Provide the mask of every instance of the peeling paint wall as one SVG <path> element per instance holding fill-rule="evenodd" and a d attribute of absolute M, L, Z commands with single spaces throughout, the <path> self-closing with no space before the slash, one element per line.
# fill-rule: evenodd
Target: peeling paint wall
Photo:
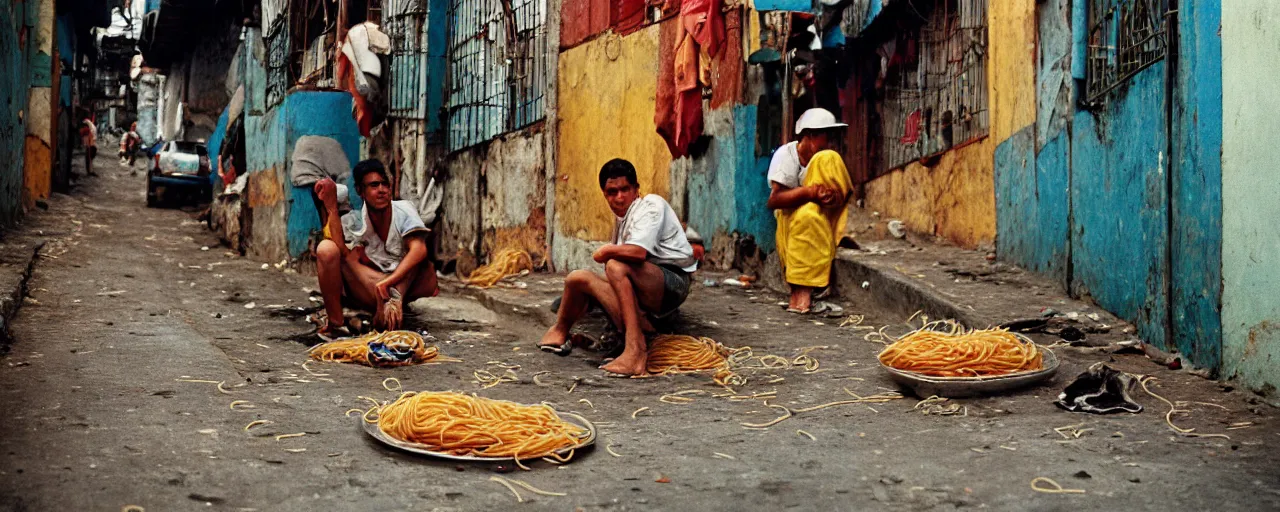
<path fill-rule="evenodd" d="M 988 136 L 967 145 L 949 150 L 928 167 L 916 161 L 865 184 L 864 208 L 880 212 L 883 217 L 901 220 L 912 231 L 938 236 L 966 248 L 989 247 L 995 242 L 997 231 L 995 163 L 997 146 L 1036 121 L 1036 3 L 1032 0 L 1013 0 L 988 2 L 987 82 L 991 125 Z"/>
<path fill-rule="evenodd" d="M 945 152 L 934 166 L 928 168 L 917 162 L 867 183 L 864 202 L 866 210 L 879 211 L 882 218 L 900 219 L 911 231 L 941 236 L 962 247 L 973 248 L 990 244 L 994 238 L 996 225 L 995 198 L 993 187 L 993 144 L 988 137 L 966 146 Z"/>
<path fill-rule="evenodd" d="M 527 250 L 536 264 L 547 257 L 545 205 L 544 135 L 541 126 L 497 138 L 489 146 L 480 172 L 483 178 L 481 203 L 482 254 L 491 255 L 501 249 L 516 248 Z"/>
<path fill-rule="evenodd" d="M 1222 158 L 1222 321 L 1224 374 L 1238 378 L 1251 387 L 1268 393 L 1274 403 L 1276 389 L 1280 384 L 1280 304 L 1276 292 L 1280 287 L 1280 239 L 1274 226 L 1280 215 L 1280 181 L 1276 180 L 1276 162 L 1280 160 L 1280 145 L 1261 142 L 1266 135 L 1280 133 L 1280 97 L 1275 92 L 1274 80 L 1263 78 L 1280 76 L 1280 5 L 1271 0 L 1232 0 L 1223 2 L 1221 23 L 1223 135 Z"/>
<path fill-rule="evenodd" d="M 671 190 L 669 178 L 671 155 L 654 126 L 656 82 L 660 25 L 653 25 L 626 36 L 605 35 L 561 53 L 559 58 L 558 81 L 557 174 L 555 197 L 555 247 L 567 246 L 566 237 L 586 241 L 603 241 L 612 233 L 613 217 L 601 194 L 597 181 L 599 168 L 611 158 L 626 158 L 636 166 L 642 193 L 653 193 L 668 197 Z M 591 260 L 581 260 L 582 250 L 553 253 L 556 268 L 579 268 Z"/>
<path fill-rule="evenodd" d="M 27 8 L 36 10 L 35 25 L 28 35 L 29 54 L 28 69 L 30 80 L 30 89 L 26 113 L 27 130 L 25 139 L 24 174 L 22 200 L 23 208 L 29 209 L 35 206 L 35 201 L 49 198 L 50 193 L 56 135 L 54 120 L 57 116 L 57 102 L 52 90 L 53 61 L 55 42 L 55 6 L 53 0 L 31 0 Z"/>
<path fill-rule="evenodd" d="M 12 2 L 8 9 L 0 9 L 0 69 L 5 70 L 0 76 L 0 151 L 4 151 L 7 157 L 0 160 L 0 225 L 8 225 L 17 220 L 21 213 L 21 195 L 23 183 L 26 128 L 26 107 L 29 95 L 29 85 L 26 47 L 21 44 L 20 35 L 26 28 L 26 9 L 32 8 L 23 2 Z"/>

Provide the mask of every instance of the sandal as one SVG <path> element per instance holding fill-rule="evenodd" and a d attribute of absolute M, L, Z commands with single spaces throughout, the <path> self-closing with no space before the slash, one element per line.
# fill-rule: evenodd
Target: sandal
<path fill-rule="evenodd" d="M 550 345 L 538 344 L 537 347 L 540 351 L 551 353 L 561 357 L 568 356 L 571 352 L 573 348 L 573 343 L 572 338 L 565 340 L 561 345 Z"/>

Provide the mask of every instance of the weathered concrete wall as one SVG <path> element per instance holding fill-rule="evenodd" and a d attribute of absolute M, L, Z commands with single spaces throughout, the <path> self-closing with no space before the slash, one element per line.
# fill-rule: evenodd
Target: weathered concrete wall
<path fill-rule="evenodd" d="M 757 246 L 766 253 L 774 251 L 776 226 L 772 212 L 766 206 L 769 190 L 767 178 L 768 156 L 756 157 L 757 106 L 753 105 L 728 105 L 705 113 L 705 134 L 713 137 L 706 153 L 697 159 L 681 158 L 687 169 L 687 217 L 689 226 L 703 236 L 710 263 L 725 267 L 733 263 L 733 235 L 753 237 Z"/>
<path fill-rule="evenodd" d="M 1138 74 L 1098 112 L 1078 111 L 1073 122 L 1071 153 L 1071 189 L 1072 221 L 1071 238 L 1072 292 L 1077 295 L 1091 295 L 1099 305 L 1137 326 L 1139 335 L 1156 346 L 1167 347 L 1168 296 L 1164 280 L 1168 267 L 1164 253 L 1168 243 L 1167 135 L 1164 126 L 1165 61 L 1161 61 Z"/>
<path fill-rule="evenodd" d="M 1280 240 L 1273 225 L 1280 216 L 1280 182 L 1276 178 L 1276 162 L 1280 161 L 1280 145 L 1263 141 L 1280 131 L 1280 95 L 1276 95 L 1273 77 L 1280 75 L 1280 5 L 1271 0 L 1233 0 L 1222 3 L 1221 33 L 1223 94 L 1222 201 L 1222 306 L 1223 364 L 1226 375 L 1237 377 L 1253 388 L 1273 392 L 1280 384 L 1280 302 L 1276 292 L 1280 287 Z"/>
<path fill-rule="evenodd" d="M 481 225 L 483 233 L 481 254 L 490 255 L 501 249 L 518 248 L 529 252 L 536 264 L 547 257 L 547 243 L 545 211 L 545 137 L 540 125 L 500 137 L 488 145 L 487 155 L 481 168 L 482 184 Z"/>
<path fill-rule="evenodd" d="M 901 221 L 912 231 L 939 236 L 968 249 L 989 246 L 995 241 L 997 231 L 996 210 L 995 148 L 1021 130 L 1035 123 L 1036 117 L 1036 23 L 1035 2 L 1030 0 L 988 3 L 988 98 L 991 115 L 988 136 L 965 146 L 948 150 L 932 168 L 916 162 L 871 181 L 865 187 L 864 208 Z"/>
<path fill-rule="evenodd" d="M 53 0 L 31 0 L 26 8 L 36 9 L 35 26 L 30 30 L 28 70 L 31 87 L 27 104 L 27 129 L 25 138 L 23 208 L 33 208 L 36 200 L 47 199 L 50 193 L 56 136 L 57 100 L 53 94 L 53 64 L 55 52 L 55 6 Z"/>
<path fill-rule="evenodd" d="M 28 5 L 22 2 L 13 2 L 8 9 L 0 9 L 0 71 L 0 128 L 0 150 L 9 156 L 0 160 L 0 224 L 8 225 L 18 219 L 21 213 L 21 195 L 23 186 L 26 127 L 26 110 L 29 94 L 29 84 L 26 46 L 22 46 L 21 35 L 25 30 Z"/>
<path fill-rule="evenodd" d="M 901 220 L 911 231 L 943 237 L 963 247 L 974 248 L 991 243 L 995 233 L 995 198 L 993 188 L 993 142 L 989 136 L 974 143 L 944 153 L 935 166 L 928 167 L 915 163 L 869 182 L 865 188 L 866 194 L 864 202 L 866 209 L 880 212 L 882 217 Z"/>
<path fill-rule="evenodd" d="M 1221 25 L 1222 0 L 1182 0 L 1178 3 L 1179 21 L 1176 74 L 1172 86 L 1172 131 L 1170 168 L 1170 279 L 1170 324 L 1173 343 L 1198 366 L 1217 369 L 1221 364 L 1222 222 L 1223 93 Z M 1273 30 L 1271 42 L 1280 33 Z M 1280 76 L 1273 73 L 1253 76 Z"/>
<path fill-rule="evenodd" d="M 575 268 L 590 261 L 581 259 L 586 246 L 573 250 L 557 250 L 570 245 L 564 238 L 574 238 L 583 241 L 603 241 L 611 234 L 614 219 L 598 187 L 598 171 L 605 162 L 613 158 L 626 158 L 636 166 L 642 193 L 654 193 L 667 197 L 671 189 L 669 179 L 670 153 L 653 126 L 660 26 L 654 25 L 623 37 L 609 34 L 560 53 L 558 74 L 558 101 L 557 184 L 555 192 L 556 224 L 553 257 L 557 268 Z"/>
<path fill-rule="evenodd" d="M 483 260 L 499 250 L 510 248 L 524 249 L 537 264 L 548 257 L 545 186 L 546 138 L 540 123 L 530 128 L 510 133 L 451 155 L 444 162 L 444 194 L 440 241 L 441 259 L 468 262 Z"/>
<path fill-rule="evenodd" d="M 350 163 L 354 165 L 359 156 L 359 132 L 350 114 L 351 97 L 348 93 L 304 91 L 289 93 L 279 105 L 265 110 L 261 102 L 264 96 L 266 75 L 261 53 L 252 50 L 253 46 L 261 46 L 256 31 L 250 31 L 247 46 L 244 84 L 246 89 L 245 132 L 247 169 L 246 206 L 250 208 L 248 225 L 242 227 L 246 242 L 246 253 L 256 259 L 274 262 L 302 257 L 310 251 L 313 238 L 323 229 L 310 191 L 304 187 L 293 187 L 289 181 L 290 162 L 293 146 L 300 137 L 307 135 L 329 136 L 340 143 Z M 352 204 L 359 208 L 359 199 L 352 197 Z"/>
<path fill-rule="evenodd" d="M 1023 128 L 998 144 L 995 155 L 995 172 L 997 207 L 997 252 L 1000 258 L 1051 276 L 1066 286 L 1068 269 L 1070 141 L 1066 131 L 1074 111 L 1074 81 L 1071 77 L 1072 37 L 1070 0 L 1052 0 L 1040 4 L 1037 14 L 1038 36 L 1036 80 L 1036 105 L 1034 127 Z"/>

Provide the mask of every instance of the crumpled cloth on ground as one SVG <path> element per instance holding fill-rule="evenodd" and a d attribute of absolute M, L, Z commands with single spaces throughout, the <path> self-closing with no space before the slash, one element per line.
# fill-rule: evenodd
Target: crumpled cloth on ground
<path fill-rule="evenodd" d="M 369 351 L 367 357 L 369 364 L 374 367 L 387 366 L 394 366 L 413 362 L 416 354 L 413 344 L 399 340 L 394 340 L 388 343 L 376 339 L 368 344 Z"/>
<path fill-rule="evenodd" d="M 1069 411 L 1102 414 L 1120 412 L 1139 413 L 1144 408 L 1130 397 L 1130 393 L 1138 383 L 1135 377 L 1127 373 L 1115 370 L 1102 363 L 1095 363 L 1064 389 L 1055 404 Z"/>

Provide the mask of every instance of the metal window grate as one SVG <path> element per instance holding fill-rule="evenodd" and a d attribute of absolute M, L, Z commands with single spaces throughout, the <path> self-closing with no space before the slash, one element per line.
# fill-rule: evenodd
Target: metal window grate
<path fill-rule="evenodd" d="M 1103 104 L 1109 93 L 1144 69 L 1164 58 L 1167 52 L 1167 15 L 1169 11 L 1169 0 L 1090 0 L 1088 11 L 1088 44 L 1086 60 L 1086 103 L 1094 106 Z"/>
<path fill-rule="evenodd" d="M 890 61 L 901 59 L 900 63 L 890 67 L 877 106 L 880 120 L 875 168 L 878 174 L 987 135 L 990 126 L 987 80 L 987 17 L 986 0 L 936 0 L 925 16 L 915 13 L 924 24 L 893 43 L 892 55 L 884 57 Z M 914 56 L 910 49 L 913 43 L 918 49 Z"/>
<path fill-rule="evenodd" d="M 267 37 L 264 41 L 267 55 L 266 64 L 266 103 L 265 108 L 269 109 L 282 101 L 288 89 L 290 81 L 290 52 L 289 31 L 281 30 Z"/>
<path fill-rule="evenodd" d="M 490 139 L 502 133 L 527 126 L 543 118 L 547 71 L 545 19 L 546 0 L 453 0 L 451 4 L 449 31 L 448 116 L 447 139 L 450 150 L 458 150 Z"/>
<path fill-rule="evenodd" d="M 389 96 L 389 117 L 420 119 L 426 119 L 426 102 L 425 95 L 428 79 L 426 75 L 427 63 L 425 21 L 427 12 L 425 0 L 389 0 L 385 14 L 384 29 L 392 41 L 392 52 L 388 76 Z"/>

